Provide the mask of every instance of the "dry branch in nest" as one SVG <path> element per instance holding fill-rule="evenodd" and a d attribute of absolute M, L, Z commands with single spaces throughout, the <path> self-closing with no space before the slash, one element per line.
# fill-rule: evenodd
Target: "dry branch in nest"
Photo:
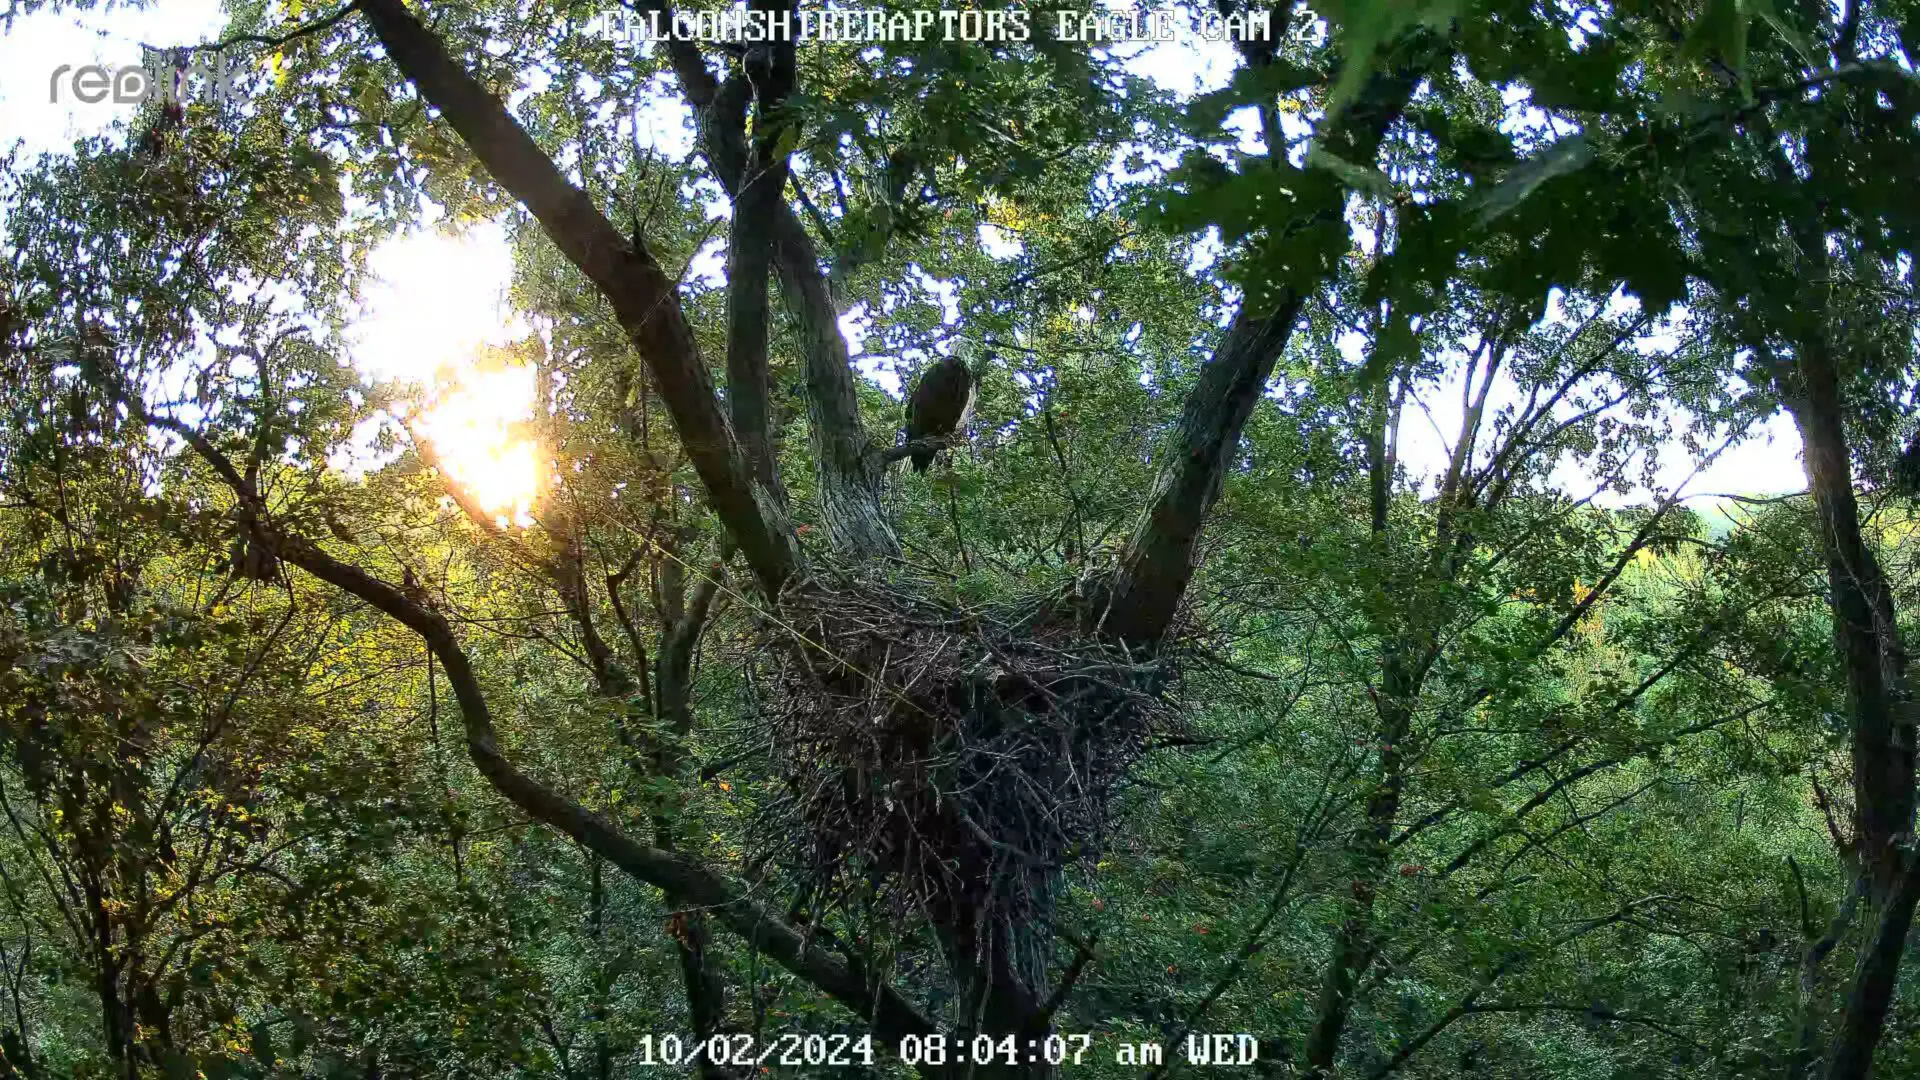
<path fill-rule="evenodd" d="M 1090 639 L 1037 604 L 1023 610 L 967 610 L 914 583 L 845 580 L 799 583 L 781 602 L 791 647 L 770 652 L 772 698 L 763 714 L 787 796 L 773 807 L 763 835 L 786 850 L 764 852 L 800 872 L 816 896 L 846 896 L 856 891 L 887 899 L 896 911 L 919 910 L 937 917 L 1020 919 L 1048 915 L 1051 884 L 1067 862 L 1090 855 L 1102 837 L 1110 790 L 1146 748 L 1149 736 L 1169 729 L 1174 717 L 1160 695 L 1171 675 L 1166 661 L 1143 662 L 1116 647 Z"/>

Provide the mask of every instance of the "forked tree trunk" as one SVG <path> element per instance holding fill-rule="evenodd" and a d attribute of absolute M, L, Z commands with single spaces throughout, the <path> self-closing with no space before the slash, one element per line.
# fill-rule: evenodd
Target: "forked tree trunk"
<path fill-rule="evenodd" d="M 762 429 L 736 435 L 736 426 L 765 424 L 755 366 L 765 362 L 756 340 L 739 342 L 728 358 L 746 398 L 728 423 L 673 287 L 638 238 L 621 237 L 583 192 L 573 187 L 499 102 L 449 56 L 444 44 L 398 0 L 361 0 L 360 6 L 389 56 L 470 147 L 492 176 L 528 208 L 561 250 L 606 296 L 647 366 L 717 515 L 773 602 L 801 567 Z M 642 879 L 711 907 L 717 917 L 872 1021 L 878 1038 L 927 1031 L 930 1025 L 888 987 L 869 985 L 844 962 L 812 950 L 806 939 L 769 917 L 729 882 L 659 847 L 644 846 L 517 770 L 498 750 L 483 695 L 446 621 L 363 573 L 261 522 L 255 529 L 262 543 L 319 576 L 361 596 L 425 636 L 455 682 L 476 766 L 505 796 Z M 1154 649 L 1167 632 L 1192 572 L 1197 539 L 1238 448 L 1241 432 L 1294 325 L 1305 286 L 1282 295 L 1268 310 L 1242 315 L 1200 374 L 1149 505 L 1101 602 L 1102 631 L 1144 651 Z M 900 548 L 880 505 L 882 463 L 864 434 L 855 379 L 813 243 L 783 200 L 748 198 L 749 213 L 767 213 L 781 287 L 799 325 L 821 514 L 836 556 L 853 564 L 896 554 Z M 1047 944 L 1038 933 L 1048 911 L 1018 923 L 955 911 L 937 921 L 965 999 L 974 1002 L 977 1030 L 1017 1040 L 1021 1059 L 947 1073 L 1024 1080 L 1052 1075 L 1044 1061 L 1026 1062 L 1027 1040 L 1045 1037 Z M 1359 95 L 1329 144 L 1349 161 L 1371 161 L 1383 130 L 1399 114 L 1431 55 L 1399 66 Z M 748 163 L 779 164 L 745 145 L 739 127 L 718 114 L 702 122 L 703 147 L 723 184 L 737 190 Z M 693 45 L 667 43 L 668 56 L 696 110 L 728 103 Z M 742 294 L 732 311 L 755 337 L 766 331 L 757 296 Z M 748 253 L 743 289 L 757 288 L 758 268 Z M 228 478 L 238 493 L 258 501 L 243 482 Z"/>
<path fill-rule="evenodd" d="M 884 461 L 866 436 L 848 351 L 814 243 L 783 201 L 770 219 L 780 281 L 802 341 L 809 428 L 821 511 L 834 552 L 851 566 L 876 558 L 898 557 L 901 547 L 881 503 Z"/>

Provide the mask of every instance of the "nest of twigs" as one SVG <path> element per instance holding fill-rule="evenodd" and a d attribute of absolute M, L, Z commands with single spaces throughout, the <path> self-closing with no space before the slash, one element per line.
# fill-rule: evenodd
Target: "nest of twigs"
<path fill-rule="evenodd" d="M 783 630 L 792 646 L 770 655 L 776 671 L 763 714 L 786 796 L 775 804 L 764 835 L 785 845 L 779 860 L 802 874 L 815 898 L 859 894 L 944 918 L 967 913 L 1017 919 L 1045 915 L 1052 884 L 1067 863 L 1092 855 L 1103 835 L 1111 790 L 1173 717 L 1162 696 L 1170 677 L 1165 661 L 1147 663 L 1080 633 L 1071 619 L 1054 619 L 1040 603 L 1020 609 L 973 609 L 935 598 L 931 589 L 858 580 L 800 586 L 782 600 Z"/>

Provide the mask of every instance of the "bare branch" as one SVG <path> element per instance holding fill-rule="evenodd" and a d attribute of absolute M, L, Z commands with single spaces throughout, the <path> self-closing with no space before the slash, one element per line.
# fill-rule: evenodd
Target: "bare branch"
<path fill-rule="evenodd" d="M 222 52 L 240 45 L 251 45 L 271 49 L 278 49 L 297 39 L 319 34 L 340 23 L 356 11 L 360 5 L 356 0 L 327 15 L 299 25 L 284 33 L 277 35 L 240 34 L 231 36 L 211 44 L 177 47 L 176 51 L 184 53 L 207 52 Z M 161 47 L 142 44 L 144 48 L 157 52 L 166 50 Z"/>

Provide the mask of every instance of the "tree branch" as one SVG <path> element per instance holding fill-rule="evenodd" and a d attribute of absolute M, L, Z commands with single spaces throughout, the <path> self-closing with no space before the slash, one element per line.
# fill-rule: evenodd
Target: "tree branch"
<path fill-rule="evenodd" d="M 568 799 L 521 771 L 502 751 L 480 680 L 443 614 L 409 597 L 402 588 L 331 556 L 304 538 L 280 532 L 250 483 L 200 431 L 175 419 L 147 413 L 137 399 L 123 398 L 145 422 L 178 433 L 235 493 L 248 513 L 249 537 L 279 558 L 356 597 L 419 634 L 440 663 L 460 707 L 469 754 L 476 768 L 502 796 L 535 820 L 554 828 L 643 882 L 659 887 L 680 903 L 702 907 L 771 958 L 870 1021 L 882 1040 L 936 1032 L 936 1026 L 890 987 L 869 982 L 839 957 L 817 950 L 809 939 L 753 900 L 741 885 L 692 860 L 634 840 L 605 818 Z"/>
<path fill-rule="evenodd" d="M 1585 921 L 1534 950 L 1520 949 L 1511 953 L 1456 1004 L 1426 1029 L 1400 1047 L 1391 1058 L 1369 1074 L 1368 1080 L 1380 1080 L 1395 1071 L 1432 1040 L 1464 1016 L 1479 1012 L 1568 1011 L 1587 1013 L 1598 1018 L 1630 1023 L 1644 1021 L 1601 1008 L 1557 1005 L 1548 1003 L 1522 1005 L 1506 1004 L 1479 1004 L 1478 999 L 1508 973 L 1537 955 L 1554 950 L 1594 931 L 1623 921 L 1639 908 L 1648 904 L 1674 898 L 1667 896 L 1651 896 L 1634 901 L 1607 915 Z M 1690 1043 L 1691 1039 L 1663 1027 L 1667 1033 Z"/>
<path fill-rule="evenodd" d="M 1195 566 L 1198 537 L 1207 515 L 1218 498 L 1244 428 L 1293 329 L 1312 286 L 1286 286 L 1262 311 L 1241 308 L 1186 399 L 1182 416 L 1167 447 L 1151 494 L 1111 578 L 1096 596 L 1090 619 L 1096 627 L 1137 649 L 1153 649 L 1170 627 Z M 1421 30 L 1408 44 L 1399 62 L 1373 78 L 1326 140 L 1342 160 L 1371 163 L 1385 131 L 1404 109 L 1423 75 L 1448 49 L 1440 39 Z M 1330 184 L 1304 213 L 1309 220 L 1336 219 L 1346 188 Z M 1317 258 L 1316 254 L 1300 250 L 1297 258 Z M 1283 156 L 1285 147 L 1274 147 L 1268 153 Z"/>
<path fill-rule="evenodd" d="M 793 42 L 780 41 L 755 46 L 747 63 L 753 96 L 754 137 L 740 176 L 733 187 L 733 216 L 730 224 L 727 308 L 727 399 L 734 428 L 741 437 L 757 475 L 771 487 L 774 472 L 769 428 L 768 297 L 771 257 L 770 218 L 777 209 L 788 177 L 787 153 L 779 148 L 779 134 L 791 127 L 784 114 L 787 98 L 795 84 Z M 738 108 L 724 90 L 716 107 L 715 130 L 737 130 L 739 118 L 725 115 Z"/>
<path fill-rule="evenodd" d="M 624 239 L 582 190 L 573 186 L 499 101 L 449 55 L 443 41 L 418 21 L 401 0 L 361 0 L 360 5 L 393 62 L 461 137 L 495 180 L 526 206 L 562 252 L 606 296 L 622 326 L 647 365 L 714 510 L 732 534 L 767 594 L 774 596 L 798 567 L 799 553 L 783 511 L 770 491 L 753 479 L 752 469 L 720 408 L 708 370 L 672 282 L 646 248 Z"/>
<path fill-rule="evenodd" d="M 762 203 L 750 200 L 770 240 L 783 296 L 799 330 L 811 440 L 822 512 L 830 543 L 842 555 L 852 557 L 899 556 L 899 542 L 880 507 L 880 469 L 873 458 L 860 411 L 856 380 L 818 250 L 784 196 L 786 173 L 782 167 L 778 184 L 769 184 Z M 719 184 L 737 200 L 756 153 L 740 125 L 726 123 L 724 94 L 691 42 L 669 40 L 668 54 L 684 93 L 699 115 L 699 146 Z M 634 11 L 668 13 L 668 6 L 655 0 L 637 0 L 629 5 Z"/>
<path fill-rule="evenodd" d="M 238 45 L 251 45 L 274 49 L 278 49 L 297 39 L 322 33 L 343 21 L 361 6 L 356 0 L 327 15 L 299 25 L 284 33 L 276 35 L 239 34 L 224 38 L 217 42 L 203 45 L 175 47 L 176 51 L 190 54 L 196 52 L 223 52 Z M 143 48 L 158 52 L 169 51 L 165 48 L 143 44 Z"/>

